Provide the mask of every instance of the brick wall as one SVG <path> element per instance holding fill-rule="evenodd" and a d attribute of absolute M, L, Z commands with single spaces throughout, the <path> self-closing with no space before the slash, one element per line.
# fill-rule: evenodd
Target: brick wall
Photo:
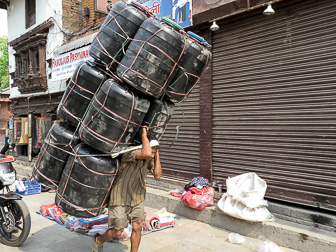
<path fill-rule="evenodd" d="M 101 25 L 105 19 L 108 13 L 104 13 L 95 11 L 94 4 L 95 0 L 62 0 L 63 18 L 62 17 L 63 24 L 63 28 L 71 31 L 75 34 L 71 37 L 67 37 L 65 42 L 69 42 L 91 34 L 98 31 Z M 85 16 L 85 8 L 89 8 L 89 16 Z"/>
<path fill-rule="evenodd" d="M 66 29 L 70 30 L 74 32 L 77 32 L 81 30 L 83 26 L 83 10 L 82 1 L 80 0 L 63 0 L 62 3 L 62 8 L 63 16 L 62 18 L 63 28 Z"/>

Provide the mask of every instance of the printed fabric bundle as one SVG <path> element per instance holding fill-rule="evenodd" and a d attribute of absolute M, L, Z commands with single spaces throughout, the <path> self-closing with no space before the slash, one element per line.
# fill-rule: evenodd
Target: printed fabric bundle
<path fill-rule="evenodd" d="M 64 220 L 68 215 L 58 208 L 55 203 L 51 203 L 53 204 L 41 205 L 41 206 L 39 211 L 36 212 L 40 214 L 45 217 L 46 217 L 55 221 L 61 225 L 64 225 L 65 221 Z"/>
<path fill-rule="evenodd" d="M 166 208 L 163 208 L 158 211 L 152 216 L 149 216 L 149 215 L 145 213 L 145 219 L 143 223 L 142 235 L 144 235 L 154 231 L 158 231 L 169 227 L 174 227 L 175 223 L 174 219 L 176 215 L 169 212 L 168 212 Z"/>
<path fill-rule="evenodd" d="M 199 210 L 203 210 L 205 207 L 214 205 L 214 190 L 209 183 L 208 180 L 202 177 L 195 177 L 190 183 L 185 186 L 181 198 L 182 203 L 186 206 Z"/>

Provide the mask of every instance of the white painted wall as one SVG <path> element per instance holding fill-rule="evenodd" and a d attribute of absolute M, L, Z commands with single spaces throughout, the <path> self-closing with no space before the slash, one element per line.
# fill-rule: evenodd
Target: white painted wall
<path fill-rule="evenodd" d="M 10 42 L 28 32 L 49 19 L 53 21 L 54 25 L 50 27 L 46 45 L 46 59 L 53 58 L 53 51 L 62 45 L 63 38 L 63 34 L 60 28 L 62 25 L 62 0 L 36 0 L 36 23 L 27 29 L 25 27 L 25 1 L 21 0 L 11 0 L 7 11 L 8 19 L 8 41 Z M 42 94 L 59 92 L 65 90 L 65 84 L 59 81 L 55 82 L 48 81 L 48 91 L 41 93 L 34 93 L 34 97 Z M 9 73 L 15 71 L 15 60 L 14 55 L 15 51 L 9 45 Z M 11 99 L 20 97 L 31 96 L 30 94 L 23 95 L 19 92 L 17 87 L 11 88 L 10 97 Z M 47 78 L 51 71 L 46 62 L 46 70 Z"/>

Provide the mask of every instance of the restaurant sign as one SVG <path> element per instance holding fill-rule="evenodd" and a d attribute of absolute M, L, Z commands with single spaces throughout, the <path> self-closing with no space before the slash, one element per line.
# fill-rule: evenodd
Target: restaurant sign
<path fill-rule="evenodd" d="M 88 50 L 89 52 L 90 45 L 74 50 L 67 53 L 62 54 L 52 59 L 52 81 L 61 80 L 63 80 L 71 77 L 77 65 L 85 61 L 89 60 L 93 60 L 93 59 L 89 54 Z"/>

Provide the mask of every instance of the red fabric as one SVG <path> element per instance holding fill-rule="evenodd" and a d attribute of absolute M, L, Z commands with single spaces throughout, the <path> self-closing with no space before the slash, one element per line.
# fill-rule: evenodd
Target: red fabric
<path fill-rule="evenodd" d="M 48 216 L 49 214 L 49 213 L 48 209 L 53 207 L 57 205 L 54 203 L 53 204 L 43 205 L 41 205 L 40 210 L 41 208 L 41 212 L 43 216 Z"/>

